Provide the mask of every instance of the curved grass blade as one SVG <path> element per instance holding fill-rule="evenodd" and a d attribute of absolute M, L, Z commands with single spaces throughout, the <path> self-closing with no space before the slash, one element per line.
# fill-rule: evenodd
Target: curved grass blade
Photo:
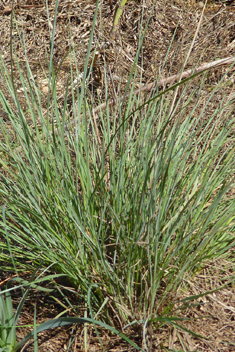
<path fill-rule="evenodd" d="M 77 324 L 92 323 L 104 328 L 108 329 L 115 334 L 121 337 L 122 338 L 138 351 L 144 351 L 126 336 L 114 328 L 102 322 L 89 318 L 66 317 L 61 317 L 56 319 L 52 319 L 39 325 L 32 331 L 21 341 L 12 349 L 12 352 L 15 352 L 22 348 L 27 341 L 33 337 L 34 337 L 35 331 L 35 329 L 37 334 L 42 331 L 71 324 Z"/>

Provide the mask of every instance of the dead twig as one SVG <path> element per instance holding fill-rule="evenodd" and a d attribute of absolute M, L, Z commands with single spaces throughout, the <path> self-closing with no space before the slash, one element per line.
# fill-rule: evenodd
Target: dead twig
<path fill-rule="evenodd" d="M 162 79 L 157 82 L 158 83 L 154 82 L 143 86 L 131 93 L 134 97 L 134 95 L 138 95 L 140 93 L 149 92 L 157 86 L 159 87 L 163 87 L 173 82 L 184 79 L 188 78 L 192 75 L 194 75 L 207 70 L 213 68 L 234 63 L 235 61 L 235 56 L 232 57 L 230 57 L 218 60 L 208 63 L 207 63 L 196 68 L 185 71 L 182 73 L 176 74 L 165 79 Z M 106 109 L 108 105 L 110 107 L 111 107 L 116 104 L 122 102 L 130 96 L 130 94 L 126 94 L 117 99 L 113 99 L 101 104 L 92 110 L 91 112 L 93 115 Z M 74 119 L 69 122 L 72 126 L 76 124 Z"/>

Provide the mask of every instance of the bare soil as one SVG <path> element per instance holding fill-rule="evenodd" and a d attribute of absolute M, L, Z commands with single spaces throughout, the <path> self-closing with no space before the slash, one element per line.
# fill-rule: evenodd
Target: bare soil
<path fill-rule="evenodd" d="M 180 72 L 182 66 L 193 39 L 202 11 L 202 2 L 194 0 L 154 0 L 138 1 L 130 0 L 125 7 L 115 35 L 111 35 L 116 2 L 103 0 L 100 5 L 91 52 L 90 64 L 95 55 L 91 78 L 92 88 L 95 93 L 98 103 L 103 101 L 105 96 L 104 77 L 105 69 L 108 75 L 110 99 L 124 91 L 138 47 L 141 30 L 149 21 L 138 64 L 135 88 L 138 88 L 138 83 L 146 84 Z M 179 308 L 185 297 L 215 290 L 222 285 L 228 284 L 220 290 L 197 298 L 197 305 L 176 311 L 177 316 L 188 319 L 178 323 L 199 336 L 193 336 L 186 330 L 166 325 L 162 327 L 149 326 L 144 340 L 141 332 L 129 329 L 123 332 L 144 349 L 147 345 L 149 351 L 235 351 L 235 285 L 229 282 L 229 277 L 235 274 L 231 263 L 224 260 L 210 263 L 193 278 L 186 280 L 172 299 L 175 309 Z M 23 108 L 25 99 L 20 96 L 21 87 L 16 62 L 16 54 L 22 68 L 26 66 L 26 56 L 38 85 L 44 95 L 44 108 L 46 112 L 48 91 L 47 84 L 48 62 L 50 47 L 50 38 L 54 16 L 55 0 L 49 0 L 47 9 L 45 0 L 19 0 L 14 2 L 14 28 L 11 27 L 12 4 L 6 0 L 0 0 L 0 42 L 1 54 L 6 65 L 13 74 L 17 91 Z M 70 79 L 72 65 L 75 76 L 83 71 L 95 7 L 95 1 L 73 0 L 60 0 L 58 9 L 53 58 L 54 66 L 56 70 L 58 96 L 63 95 Z M 235 55 L 235 1 L 215 1 L 207 1 L 203 22 L 185 69 L 189 69 L 204 63 Z M 37 305 L 37 324 L 56 316 L 65 309 L 60 302 L 68 306 L 63 297 L 55 291 L 52 295 L 46 295 L 41 292 L 31 291 L 20 319 L 20 325 L 33 324 L 34 306 Z M 52 330 L 39 334 L 39 351 L 84 351 L 84 327 L 77 326 Z M 105 351 L 133 351 L 133 349 L 117 337 L 99 328 L 100 335 Z M 201 108 L 207 100 L 211 91 L 226 72 L 227 66 L 210 70 L 206 79 L 201 98 Z M 217 93 L 212 100 L 207 114 L 215 110 L 222 98 L 231 96 L 235 91 L 233 70 L 226 76 L 227 84 L 222 92 Z M 88 327 L 88 351 L 103 351 L 93 328 Z M 77 310 L 77 316 L 84 314 L 79 308 L 79 294 L 64 289 L 64 293 Z M 10 96 L 5 83 L 5 77 L 0 76 L 0 88 L 15 112 L 16 108 Z M 1 273 L 0 283 L 2 290 L 10 277 L 10 273 Z M 0 105 L 0 117 L 7 122 L 7 112 Z M 19 339 L 26 335 L 30 328 L 19 328 Z M 200 85 L 200 77 L 193 79 L 192 89 Z M 24 346 L 23 351 L 33 351 L 33 343 Z M 17 293 L 13 296 L 15 308 L 19 302 L 20 298 Z M 18 33 L 20 32 L 25 44 L 25 50 L 23 50 Z M 73 56 L 72 47 L 76 53 L 76 61 Z M 69 310 L 68 315 L 74 316 L 73 312 Z M 171 44 L 166 63 L 165 58 Z M 71 338 L 75 339 L 69 348 Z M 13 38 L 11 55 L 11 37 Z M 21 274 L 27 277 L 28 273 Z"/>

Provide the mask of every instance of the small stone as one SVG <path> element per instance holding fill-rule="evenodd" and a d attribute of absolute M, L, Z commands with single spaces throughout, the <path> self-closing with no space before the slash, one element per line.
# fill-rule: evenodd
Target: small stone
<path fill-rule="evenodd" d="M 7 5 L 3 11 L 3 15 L 10 15 L 12 11 L 12 7 L 8 5 Z"/>
<path fill-rule="evenodd" d="M 198 4 L 199 8 L 201 8 L 201 10 L 204 6 L 203 0 L 202 2 L 201 0 Z"/>

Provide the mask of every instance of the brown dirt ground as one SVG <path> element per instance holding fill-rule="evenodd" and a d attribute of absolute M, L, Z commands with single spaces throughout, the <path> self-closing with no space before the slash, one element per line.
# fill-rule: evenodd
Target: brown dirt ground
<path fill-rule="evenodd" d="M 143 18 L 142 23 L 146 24 L 150 15 L 149 23 L 142 49 L 142 54 L 138 70 L 136 82 L 141 78 L 143 83 L 155 82 L 156 77 L 166 77 L 180 72 L 184 59 L 192 41 L 202 11 L 201 2 L 193 0 L 156 0 L 151 14 L 153 0 L 139 1 L 130 0 L 125 7 L 115 37 L 110 36 L 116 1 L 105 1 L 101 2 L 92 45 L 91 56 L 97 51 L 96 61 L 92 73 L 92 86 L 101 102 L 104 97 L 104 62 L 106 66 L 110 87 L 110 96 L 117 94 L 119 87 L 123 92 L 138 46 L 142 14 Z M 189 307 L 177 315 L 189 319 L 181 323 L 184 327 L 208 338 L 208 340 L 192 336 L 185 331 L 167 325 L 161 328 L 152 327 L 147 329 L 146 342 L 149 351 L 235 351 L 235 287 L 230 284 L 221 290 L 197 299 L 198 306 Z M 0 41 L 1 55 L 10 71 L 12 65 L 18 94 L 21 88 L 18 78 L 15 58 L 16 52 L 22 68 L 26 64 L 26 55 L 38 85 L 45 94 L 45 110 L 48 91 L 45 78 L 47 71 L 47 54 L 49 50 L 49 27 L 53 21 L 55 0 L 48 0 L 50 24 L 47 19 L 46 0 L 33 0 L 15 1 L 15 18 L 20 32 L 24 35 L 26 54 L 23 50 L 16 29 L 12 32 L 15 49 L 12 60 L 10 55 L 11 21 L 11 2 L 0 0 Z M 57 73 L 57 84 L 58 96 L 64 92 L 70 75 L 71 63 L 75 71 L 75 63 L 69 49 L 75 48 L 78 70 L 82 73 L 95 7 L 95 1 L 73 0 L 61 0 L 59 4 L 56 29 L 53 60 Z M 214 1 L 207 2 L 204 19 L 191 54 L 185 69 L 193 68 L 197 65 L 234 55 L 235 51 L 235 1 Z M 190 295 L 196 295 L 215 289 L 229 281 L 224 278 L 234 275 L 234 267 L 223 259 L 209 264 L 195 277 L 186 279 L 174 300 L 175 309 L 180 305 L 180 300 Z M 39 334 L 40 351 L 66 351 L 71 337 L 75 339 L 68 351 L 84 351 L 84 332 L 80 327 L 76 327 L 73 332 L 71 328 L 58 329 Z M 35 303 L 37 303 L 37 323 L 42 322 L 59 314 L 64 309 L 50 297 L 39 292 L 31 292 L 20 320 L 20 325 L 32 324 Z M 100 335 L 106 351 L 133 351 L 120 338 L 100 329 Z M 226 71 L 226 66 L 210 71 L 205 83 L 200 108 L 204 105 L 212 89 Z M 212 101 L 208 113 L 213 110 L 224 95 L 230 96 L 235 91 L 233 75 L 230 71 L 223 93 L 218 93 Z M 93 328 L 88 328 L 88 351 L 102 351 Z M 145 347 L 141 334 L 131 330 L 125 333 L 140 346 Z M 0 77 L 0 87 L 14 110 L 14 106 L 5 85 L 4 77 Z M 77 305 L 78 298 L 76 293 L 66 293 L 73 306 Z M 175 34 L 164 68 L 163 63 L 174 33 Z M 20 339 L 30 330 L 22 327 L 19 331 Z M 23 351 L 33 351 L 33 344 L 24 347 Z M 192 84 L 192 88 L 200 84 L 200 79 L 196 78 Z M 0 281 L 7 279 L 9 274 L 2 273 Z M 7 119 L 6 113 L 0 109 L 0 117 Z M 15 307 L 20 300 L 17 296 L 13 296 Z M 24 107 L 23 97 L 21 103 Z"/>

